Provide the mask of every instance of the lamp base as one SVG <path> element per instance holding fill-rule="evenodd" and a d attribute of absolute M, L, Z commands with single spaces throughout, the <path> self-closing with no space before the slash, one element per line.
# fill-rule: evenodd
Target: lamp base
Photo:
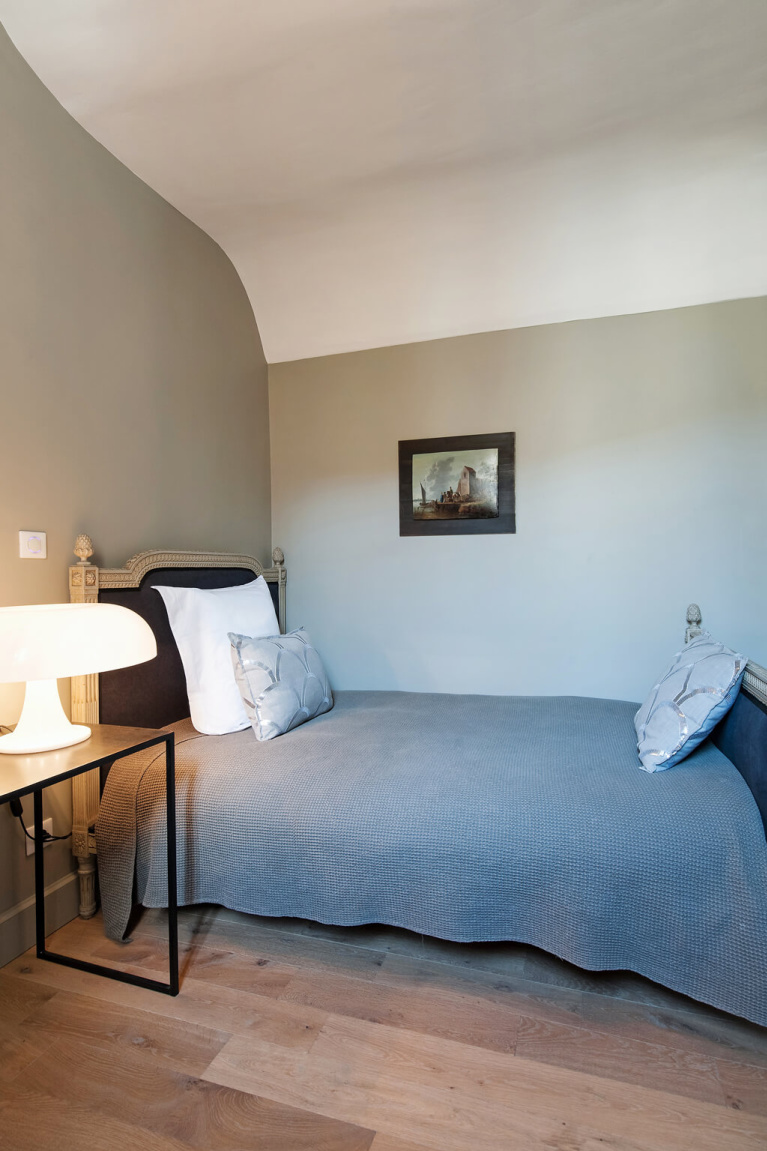
<path fill-rule="evenodd" d="M 83 725 L 73 725 L 65 715 L 58 693 L 56 679 L 27 682 L 23 711 L 14 731 L 0 738 L 0 753 L 20 755 L 49 751 L 70 746 L 86 740 L 91 734 L 91 729 Z"/>

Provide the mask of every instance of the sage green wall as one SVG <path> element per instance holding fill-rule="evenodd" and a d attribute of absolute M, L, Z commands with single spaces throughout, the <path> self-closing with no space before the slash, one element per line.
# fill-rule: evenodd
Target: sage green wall
<path fill-rule="evenodd" d="M 118 162 L 75 123 L 37 79 L 0 28 L 0 436 L 0 605 L 66 600 L 67 570 L 76 533 L 86 531 L 95 539 L 97 562 L 118 566 L 137 550 L 156 547 L 244 550 L 266 558 L 270 549 L 269 441 L 266 367 L 251 307 L 231 263 L 217 245 Z M 13 910 L 32 893 L 32 860 L 24 856 L 20 830 L 5 807 L 0 808 L 0 963 L 30 941 L 31 910 L 17 916 Z M 48 560 L 24 562 L 18 558 L 18 529 L 47 530 Z M 48 880 L 55 882 L 71 870 L 71 855 L 63 843 L 46 850 Z M 66 883 L 51 899 L 52 919 L 70 918 L 75 906 L 75 885 Z M 15 722 L 21 699 L 19 690 L 0 687 L 0 723 Z M 68 784 L 49 799 L 59 833 L 68 829 Z"/>
<path fill-rule="evenodd" d="M 273 365 L 269 366 L 274 539 L 287 553 L 289 625 L 307 625 L 338 688 L 393 688 L 455 692 L 585 694 L 639 700 L 681 643 L 687 602 L 698 600 L 711 631 L 767 664 L 767 613 L 763 601 L 767 562 L 767 299 L 759 299 L 498 332 Z M 509 430 L 517 432 L 517 535 L 400 539 L 398 532 L 397 440 Z"/>

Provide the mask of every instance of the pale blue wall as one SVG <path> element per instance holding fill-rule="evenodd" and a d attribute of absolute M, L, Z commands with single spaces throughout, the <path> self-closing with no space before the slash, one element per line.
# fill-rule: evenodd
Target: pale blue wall
<path fill-rule="evenodd" d="M 767 298 L 501 332 L 272 365 L 270 376 L 274 542 L 284 547 L 289 574 L 289 624 L 309 627 L 337 686 L 504 693 L 571 693 L 641 699 L 682 640 L 687 603 L 697 599 L 712 632 L 767 664 L 767 611 L 763 603 L 767 561 Z M 517 535 L 401 539 L 398 534 L 397 440 L 493 431 L 517 432 Z"/>

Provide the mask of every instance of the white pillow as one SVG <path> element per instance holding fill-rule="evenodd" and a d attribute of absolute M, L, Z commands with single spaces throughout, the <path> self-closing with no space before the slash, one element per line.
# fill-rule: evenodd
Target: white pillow
<path fill-rule="evenodd" d="M 167 586 L 154 586 L 163 598 L 184 668 L 192 723 L 200 733 L 215 735 L 241 730 L 250 726 L 232 667 L 229 636 L 230 632 L 259 637 L 279 635 L 279 626 L 268 586 L 261 576 L 246 585 L 210 590 Z"/>

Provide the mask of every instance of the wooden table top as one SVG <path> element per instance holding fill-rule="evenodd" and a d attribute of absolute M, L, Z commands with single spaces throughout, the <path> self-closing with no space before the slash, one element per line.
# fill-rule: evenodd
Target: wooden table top
<path fill-rule="evenodd" d="M 71 746 L 51 751 L 30 754 L 0 755 L 0 803 L 28 794 L 37 789 L 72 777 L 98 765 L 102 762 L 130 751 L 136 751 L 174 733 L 156 729 L 95 724 L 91 726 L 92 735 L 86 740 Z"/>

